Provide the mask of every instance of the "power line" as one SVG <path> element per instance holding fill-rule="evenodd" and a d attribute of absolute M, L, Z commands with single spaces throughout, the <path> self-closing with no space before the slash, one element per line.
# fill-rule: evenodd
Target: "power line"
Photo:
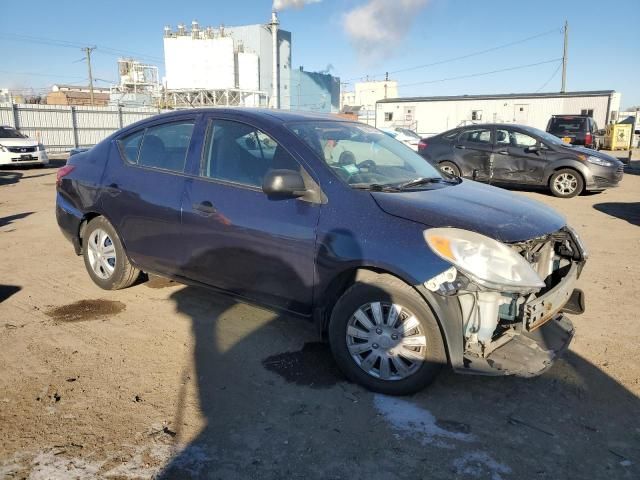
<path fill-rule="evenodd" d="M 0 33 L 0 38 L 2 38 L 13 41 L 19 41 L 35 43 L 61 47 L 68 48 L 85 48 L 85 45 L 75 42 L 64 40 L 53 39 L 44 37 L 38 37 L 12 33 Z M 157 62 L 164 63 L 162 58 L 151 55 L 138 52 L 116 49 L 99 45 L 95 45 L 98 49 L 99 52 L 116 56 L 132 56 L 144 59 L 145 58 Z"/>
<path fill-rule="evenodd" d="M 536 90 L 536 94 L 537 93 L 543 90 L 551 81 L 557 74 L 560 69 L 563 65 L 564 64 L 560 62 L 552 74 L 547 80 L 540 88 Z"/>
<path fill-rule="evenodd" d="M 488 75 L 498 73 L 532 67 L 545 64 L 556 62 L 562 60 L 559 58 L 549 60 L 540 62 L 517 66 L 500 69 L 484 72 L 480 72 L 464 75 L 444 78 L 438 79 L 405 84 L 398 85 L 398 87 L 407 87 L 426 84 L 430 84 L 453 80 L 470 78 L 475 77 Z"/>
<path fill-rule="evenodd" d="M 493 47 L 446 59 L 430 63 L 415 66 L 388 72 L 385 72 L 373 75 L 355 77 L 344 81 L 349 82 L 353 80 L 359 80 L 368 77 L 374 78 L 389 74 L 395 74 L 435 66 L 460 60 L 487 53 L 520 44 L 545 36 L 555 33 L 562 32 L 562 30 L 556 28 L 543 32 L 518 40 L 510 42 Z"/>

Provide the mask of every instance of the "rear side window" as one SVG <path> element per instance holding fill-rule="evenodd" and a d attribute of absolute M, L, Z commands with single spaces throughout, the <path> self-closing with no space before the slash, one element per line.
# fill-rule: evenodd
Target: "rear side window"
<path fill-rule="evenodd" d="M 491 144 L 491 131 L 488 129 L 471 129 L 473 130 L 468 130 L 462 133 L 458 141 L 465 142 L 486 144 Z"/>
<path fill-rule="evenodd" d="M 154 126 L 134 133 L 118 141 L 121 151 L 126 160 L 131 163 L 143 166 L 178 172 L 183 172 L 187 154 L 195 122 L 191 121 L 176 122 Z"/>

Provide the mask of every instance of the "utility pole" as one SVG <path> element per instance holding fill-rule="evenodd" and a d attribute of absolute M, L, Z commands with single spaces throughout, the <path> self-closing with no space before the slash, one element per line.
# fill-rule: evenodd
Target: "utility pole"
<path fill-rule="evenodd" d="M 564 44 L 562 62 L 562 78 L 561 93 L 566 93 L 566 75 L 568 56 L 568 21 L 565 20 L 564 31 Z"/>
<path fill-rule="evenodd" d="M 86 47 L 82 49 L 85 53 L 87 62 L 88 70 L 89 85 L 90 93 L 90 102 L 93 107 L 94 104 L 94 93 L 93 80 L 91 64 L 91 55 L 92 51 L 96 49 L 96 47 Z"/>

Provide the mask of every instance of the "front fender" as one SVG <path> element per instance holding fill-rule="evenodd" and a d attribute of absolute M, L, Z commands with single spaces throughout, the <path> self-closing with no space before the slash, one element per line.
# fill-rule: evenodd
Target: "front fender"
<path fill-rule="evenodd" d="M 550 163 L 544 170 L 544 183 L 548 184 L 551 177 L 555 171 L 565 168 L 569 168 L 578 171 L 582 176 L 585 182 L 585 186 L 593 183 L 593 177 L 589 168 L 583 162 L 570 158 L 562 159 Z"/>

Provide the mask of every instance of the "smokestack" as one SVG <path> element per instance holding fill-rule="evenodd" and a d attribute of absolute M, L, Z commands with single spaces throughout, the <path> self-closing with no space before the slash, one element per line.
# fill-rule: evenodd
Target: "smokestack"
<path fill-rule="evenodd" d="M 278 81 L 279 77 L 278 58 L 278 37 L 277 39 L 279 21 L 275 9 L 272 13 L 271 21 L 270 25 L 272 33 L 273 53 L 272 51 L 273 60 L 273 64 L 272 68 L 273 72 L 273 77 L 272 81 L 273 85 L 272 98 L 272 108 L 279 109 L 280 107 L 279 83 Z"/>

